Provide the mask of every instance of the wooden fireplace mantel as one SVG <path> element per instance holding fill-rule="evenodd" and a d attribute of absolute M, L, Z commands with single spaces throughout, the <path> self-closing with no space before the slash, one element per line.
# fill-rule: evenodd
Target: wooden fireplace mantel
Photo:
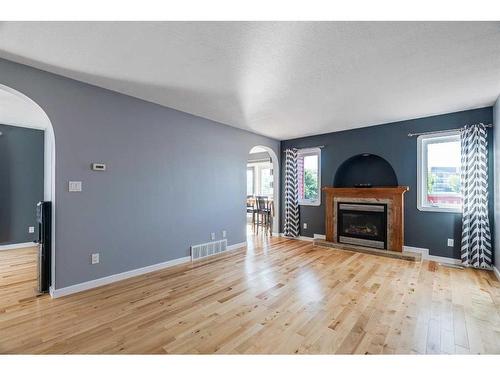
<path fill-rule="evenodd" d="M 398 186 L 396 187 L 351 188 L 343 188 L 325 187 L 322 189 L 325 194 L 325 210 L 326 240 L 330 242 L 336 242 L 335 233 L 336 235 L 336 210 L 335 199 L 341 199 L 346 202 L 349 199 L 373 201 L 388 202 L 390 206 L 390 212 L 388 222 L 388 226 L 390 229 L 388 237 L 388 250 L 402 252 L 404 241 L 404 193 L 409 190 L 409 186 Z"/>

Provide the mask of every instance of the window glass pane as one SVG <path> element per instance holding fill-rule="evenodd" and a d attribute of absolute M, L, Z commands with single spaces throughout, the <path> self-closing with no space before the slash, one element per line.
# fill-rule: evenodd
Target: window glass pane
<path fill-rule="evenodd" d="M 427 153 L 427 188 L 426 201 L 427 205 L 443 207 L 460 207 L 462 200 L 460 190 L 461 186 L 460 175 L 460 142 L 457 138 L 456 140 L 441 142 L 429 142 L 426 147 Z"/>
<path fill-rule="evenodd" d="M 318 177 L 318 155 L 306 155 L 303 159 L 303 195 L 304 199 L 317 199 L 319 194 Z"/>
<path fill-rule="evenodd" d="M 248 168 L 247 171 L 247 195 L 253 195 L 254 193 L 254 188 L 253 190 L 254 184 L 254 169 L 252 168 Z"/>
<path fill-rule="evenodd" d="M 297 160 L 298 186 L 299 204 L 306 205 L 319 205 L 321 196 L 320 187 L 320 171 L 319 167 L 320 159 L 320 152 L 318 148 L 318 151 L 310 151 L 302 153 L 299 153 Z"/>
<path fill-rule="evenodd" d="M 271 168 L 262 168 L 261 171 L 261 194 L 267 196 L 272 196 L 273 194 L 273 177 L 271 173 Z"/>

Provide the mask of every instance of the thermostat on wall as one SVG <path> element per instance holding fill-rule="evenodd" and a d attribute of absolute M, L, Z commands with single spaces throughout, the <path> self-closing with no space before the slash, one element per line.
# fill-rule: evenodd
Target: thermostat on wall
<path fill-rule="evenodd" d="M 105 171 L 106 169 L 106 164 L 102 163 L 92 163 L 92 170 L 97 171 Z"/>

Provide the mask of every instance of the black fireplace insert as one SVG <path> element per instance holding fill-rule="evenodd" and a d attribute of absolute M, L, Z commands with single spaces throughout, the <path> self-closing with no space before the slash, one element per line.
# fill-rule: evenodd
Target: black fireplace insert
<path fill-rule="evenodd" d="M 337 242 L 382 249 L 387 249 L 387 205 L 382 203 L 361 203 L 337 202 Z"/>

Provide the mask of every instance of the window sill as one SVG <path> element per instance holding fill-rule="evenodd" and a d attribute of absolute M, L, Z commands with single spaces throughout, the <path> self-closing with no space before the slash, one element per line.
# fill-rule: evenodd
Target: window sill
<path fill-rule="evenodd" d="M 433 212 L 452 213 L 461 214 L 463 209 L 459 208 L 446 208 L 442 207 L 424 206 L 420 206 L 420 205 L 416 208 L 420 211 L 429 212 Z"/>
<path fill-rule="evenodd" d="M 298 204 L 301 206 L 320 206 L 321 204 L 322 203 L 318 201 L 316 202 L 299 202 Z"/>

